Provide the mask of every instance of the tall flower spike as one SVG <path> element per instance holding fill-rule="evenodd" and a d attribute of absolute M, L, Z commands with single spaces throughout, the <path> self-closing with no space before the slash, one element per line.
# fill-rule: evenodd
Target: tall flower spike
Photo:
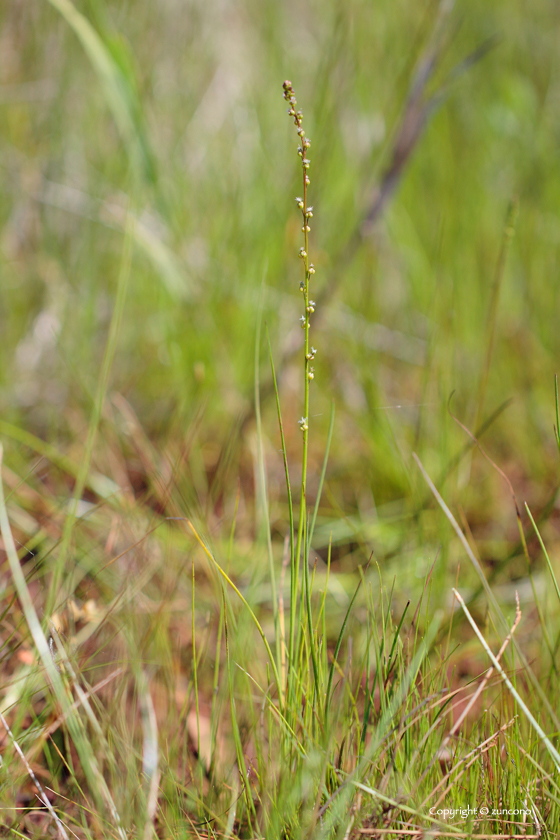
<path fill-rule="evenodd" d="M 295 199 L 297 207 L 302 217 L 303 243 L 299 250 L 299 256 L 303 262 L 303 276 L 299 285 L 304 301 L 304 314 L 299 318 L 304 334 L 304 400 L 303 415 L 299 421 L 299 425 L 303 440 L 302 451 L 301 490 L 296 544 L 293 538 L 294 532 L 292 514 L 290 518 L 290 566 L 291 586 L 290 609 L 290 624 L 288 640 L 288 662 L 295 662 L 297 658 L 296 645 L 296 633 L 298 609 L 298 601 L 301 596 L 298 580 L 300 563 L 307 550 L 306 524 L 308 516 L 306 504 L 306 494 L 310 401 L 310 384 L 314 381 L 315 372 L 311 364 L 316 352 L 310 344 L 310 321 L 315 309 L 315 303 L 310 298 L 310 279 L 315 270 L 309 259 L 309 250 L 310 220 L 313 215 L 313 207 L 308 204 L 309 169 L 310 163 L 307 156 L 310 143 L 303 126 L 303 113 L 298 107 L 291 81 L 287 80 L 283 83 L 284 97 L 290 104 L 289 115 L 293 118 L 298 140 L 297 152 L 301 160 L 302 194 Z M 304 557 L 302 561 L 306 564 L 308 558 Z"/>
<path fill-rule="evenodd" d="M 305 332 L 305 389 L 304 396 L 306 417 L 309 417 L 309 383 L 314 377 L 310 373 L 309 363 L 315 353 L 310 351 L 309 339 L 310 316 L 315 312 L 315 303 L 309 297 L 309 283 L 311 275 L 316 271 L 313 264 L 309 262 L 308 251 L 309 244 L 308 239 L 311 228 L 309 223 L 313 215 L 313 206 L 307 205 L 307 188 L 310 182 L 308 174 L 310 162 L 306 154 L 312 142 L 307 138 L 303 125 L 303 115 L 301 110 L 297 108 L 297 102 L 291 81 L 287 79 L 283 84 L 283 97 L 291 104 L 287 114 L 293 117 L 296 130 L 300 143 L 297 148 L 298 154 L 302 161 L 302 173 L 303 195 L 295 197 L 295 202 L 302 215 L 302 231 L 304 235 L 304 244 L 299 250 L 299 256 L 304 262 L 304 278 L 300 283 L 300 289 L 303 293 L 305 310 L 306 315 L 301 317 L 300 322 Z"/>

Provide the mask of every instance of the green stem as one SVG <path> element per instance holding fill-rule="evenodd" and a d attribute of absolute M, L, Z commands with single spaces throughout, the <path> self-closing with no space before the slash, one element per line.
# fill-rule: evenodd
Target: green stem
<path fill-rule="evenodd" d="M 292 558 L 291 581 L 290 636 L 290 664 L 293 664 L 296 605 L 297 597 L 299 593 L 299 566 L 305 531 L 306 517 L 306 486 L 308 451 L 309 419 L 309 377 L 310 359 L 309 330 L 309 283 L 310 275 L 309 268 L 308 245 L 307 191 L 307 168 L 305 164 L 307 150 L 302 140 L 303 205 L 302 212 L 304 239 L 304 269 L 305 273 L 303 294 L 304 298 L 305 335 L 304 342 L 304 414 L 302 464 L 302 470 L 298 535 L 295 554 Z"/>

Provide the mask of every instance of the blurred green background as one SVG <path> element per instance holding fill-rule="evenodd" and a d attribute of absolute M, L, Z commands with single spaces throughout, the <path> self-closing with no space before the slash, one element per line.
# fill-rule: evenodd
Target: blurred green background
<path fill-rule="evenodd" d="M 448 470 L 469 439 L 448 413 L 448 406 L 473 431 L 511 399 L 485 432 L 483 443 L 537 513 L 547 505 L 547 541 L 556 539 L 557 452 L 554 437 L 554 381 L 560 350 L 558 270 L 560 250 L 560 6 L 552 0 L 438 3 L 403 0 L 283 3 L 171 0 L 132 2 L 10 0 L 0 8 L 0 319 L 0 408 L 2 418 L 80 457 L 116 295 L 128 217 L 134 217 L 132 270 L 101 429 L 101 441 L 107 441 L 125 398 L 157 453 L 188 448 L 182 494 L 186 513 L 196 511 L 212 525 L 230 519 L 239 493 L 241 513 L 253 510 L 255 462 L 255 336 L 260 317 L 268 328 L 278 371 L 288 446 L 296 481 L 300 444 L 301 389 L 299 221 L 293 198 L 300 193 L 296 137 L 282 97 L 282 81 L 292 79 L 312 146 L 310 201 L 315 209 L 311 236 L 318 309 L 311 340 L 318 349 L 313 387 L 311 472 L 317 475 L 323 455 L 331 401 L 336 404 L 336 423 L 318 542 L 334 529 L 343 556 L 373 551 L 388 559 L 408 538 L 414 512 L 426 494 L 410 455 L 416 450 L 436 480 L 449 473 L 444 492 L 463 508 L 484 557 L 506 556 L 517 529 L 508 489 L 486 461 L 472 452 Z M 263 329 L 259 359 L 265 450 L 275 533 L 285 533 L 285 498 L 267 346 Z M 363 225 L 394 156 L 404 118 L 413 136 L 397 187 L 372 227 Z M 502 273 L 498 267 L 510 201 L 519 201 L 516 231 Z M 93 462 L 115 479 L 101 444 Z M 21 457 L 21 445 L 11 443 L 7 459 Z M 398 540 L 388 525 L 397 521 Z"/>

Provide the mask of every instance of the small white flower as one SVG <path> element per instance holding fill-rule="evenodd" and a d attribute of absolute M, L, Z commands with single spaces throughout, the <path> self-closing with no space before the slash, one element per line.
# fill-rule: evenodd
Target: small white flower
<path fill-rule="evenodd" d="M 308 427 L 307 418 L 303 417 L 298 421 L 299 426 L 302 431 L 307 431 Z"/>

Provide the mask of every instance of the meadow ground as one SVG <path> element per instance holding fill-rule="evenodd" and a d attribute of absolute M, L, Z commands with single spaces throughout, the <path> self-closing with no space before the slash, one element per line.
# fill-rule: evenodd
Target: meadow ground
<path fill-rule="evenodd" d="M 560 832 L 559 465 L 554 379 L 559 367 L 560 163 L 560 7 L 552 0 L 287 2 L 207 0 L 11 0 L 0 5 L 0 440 L 3 450 L 0 504 L 0 837 L 156 838 L 558 837 Z M 281 90 L 285 78 L 293 82 L 306 131 L 299 142 Z"/>

